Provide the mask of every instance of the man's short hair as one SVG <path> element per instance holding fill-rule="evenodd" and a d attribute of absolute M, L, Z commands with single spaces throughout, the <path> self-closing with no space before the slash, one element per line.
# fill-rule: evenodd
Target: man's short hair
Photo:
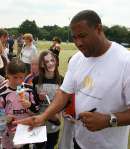
<path fill-rule="evenodd" d="M 94 26 L 95 28 L 98 24 L 102 24 L 101 21 L 100 17 L 99 16 L 95 11 L 91 10 L 84 10 L 80 12 L 73 17 L 70 23 L 70 27 L 72 24 L 78 23 L 77 22 L 85 20 L 89 26 Z"/>
<path fill-rule="evenodd" d="M 7 36 L 8 34 L 8 33 L 5 29 L 1 29 L 0 27 L 0 37 L 3 36 Z"/>

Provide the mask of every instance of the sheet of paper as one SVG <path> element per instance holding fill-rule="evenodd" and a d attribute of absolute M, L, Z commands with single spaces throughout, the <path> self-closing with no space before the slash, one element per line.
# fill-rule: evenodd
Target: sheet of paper
<path fill-rule="evenodd" d="M 19 123 L 16 129 L 16 132 L 14 136 L 13 143 L 14 141 L 14 145 L 26 144 L 33 143 L 43 142 L 47 141 L 47 135 L 46 126 L 43 126 L 37 127 L 30 131 L 28 130 L 29 126 L 20 124 Z"/>

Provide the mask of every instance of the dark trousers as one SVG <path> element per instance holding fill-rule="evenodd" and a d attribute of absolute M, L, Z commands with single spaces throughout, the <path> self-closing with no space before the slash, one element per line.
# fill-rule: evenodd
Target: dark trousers
<path fill-rule="evenodd" d="M 81 149 L 77 143 L 75 139 L 76 138 L 73 139 L 74 145 L 74 149 Z"/>

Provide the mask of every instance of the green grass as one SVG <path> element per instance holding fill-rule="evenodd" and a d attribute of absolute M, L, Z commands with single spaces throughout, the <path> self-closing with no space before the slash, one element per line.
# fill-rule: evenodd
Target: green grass
<path fill-rule="evenodd" d="M 52 43 L 51 41 L 39 41 L 37 45 L 38 49 L 41 50 L 45 50 L 49 49 L 49 48 Z M 73 43 L 69 43 L 63 42 L 61 44 L 61 49 L 64 50 L 76 50 L 76 48 L 74 44 Z"/>
<path fill-rule="evenodd" d="M 78 52 L 75 50 L 63 50 L 65 51 L 61 51 L 60 56 L 59 60 L 60 58 L 60 63 L 59 68 L 60 74 L 64 75 L 67 69 L 68 61 L 68 60 L 70 57 L 70 56 L 74 55 L 74 53 Z"/>

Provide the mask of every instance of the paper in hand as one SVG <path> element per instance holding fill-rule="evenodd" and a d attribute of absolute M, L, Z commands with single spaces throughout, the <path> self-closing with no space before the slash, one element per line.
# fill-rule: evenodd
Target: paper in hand
<path fill-rule="evenodd" d="M 17 129 L 16 127 L 16 132 L 14 136 L 13 143 L 14 141 L 14 145 L 28 144 L 31 143 L 38 143 L 47 141 L 47 137 L 46 126 L 42 126 L 34 128 L 32 129 L 34 130 L 29 131 L 29 126 L 27 125 L 18 124 Z"/>

